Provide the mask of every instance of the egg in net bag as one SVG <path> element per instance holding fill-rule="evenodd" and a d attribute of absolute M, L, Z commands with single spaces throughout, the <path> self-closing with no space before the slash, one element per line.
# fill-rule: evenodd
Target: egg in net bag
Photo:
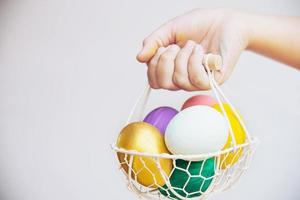
<path fill-rule="evenodd" d="M 138 99 L 131 112 L 127 121 L 126 126 L 122 131 L 116 143 L 112 144 L 112 149 L 116 152 L 120 167 L 125 176 L 126 183 L 129 190 L 137 194 L 140 199 L 169 199 L 176 200 L 199 199 L 206 199 L 212 194 L 229 189 L 238 181 L 241 176 L 248 168 L 258 142 L 258 140 L 250 135 L 240 115 L 222 91 L 214 78 L 214 72 L 219 69 L 221 62 L 220 56 L 211 54 L 205 55 L 203 65 L 205 66 L 209 81 L 211 92 L 218 103 L 213 107 L 220 112 L 224 116 L 229 132 L 227 140 L 223 148 L 217 151 L 195 154 L 171 154 L 165 144 L 164 139 L 164 135 L 160 133 L 158 129 L 143 122 L 144 112 L 151 90 L 148 84 Z"/>

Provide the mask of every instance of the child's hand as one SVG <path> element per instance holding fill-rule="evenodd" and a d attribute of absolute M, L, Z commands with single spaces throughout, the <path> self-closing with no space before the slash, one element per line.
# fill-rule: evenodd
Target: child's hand
<path fill-rule="evenodd" d="M 242 52 L 248 45 L 249 31 L 246 24 L 244 24 L 242 14 L 231 10 L 215 9 L 217 10 L 205 10 L 197 9 L 186 14 L 175 18 L 160 27 L 144 40 L 143 47 L 137 58 L 140 62 L 148 63 L 148 80 L 152 88 L 160 88 L 172 90 L 184 89 L 188 91 L 209 89 L 208 77 L 202 64 L 203 55 L 206 53 L 220 54 L 223 60 L 223 65 L 221 70 L 215 73 L 216 82 L 223 83 L 229 77 L 237 60 Z"/>

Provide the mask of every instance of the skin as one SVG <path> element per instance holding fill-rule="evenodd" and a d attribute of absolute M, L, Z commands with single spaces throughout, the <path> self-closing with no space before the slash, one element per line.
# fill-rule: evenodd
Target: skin
<path fill-rule="evenodd" d="M 300 70 L 300 17 L 274 16 L 242 12 L 234 10 L 222 9 L 197 9 L 177 17 L 165 23 L 151 34 L 144 40 L 142 49 L 137 56 L 137 60 L 148 65 L 148 80 L 151 87 L 155 89 L 159 89 L 178 90 L 182 89 L 187 91 L 206 90 L 210 88 L 206 72 L 202 64 L 203 54 L 210 53 L 222 55 L 223 62 L 222 69 L 215 72 L 215 78 L 218 83 L 221 84 L 228 79 L 242 51 L 247 49 L 287 64 Z"/>

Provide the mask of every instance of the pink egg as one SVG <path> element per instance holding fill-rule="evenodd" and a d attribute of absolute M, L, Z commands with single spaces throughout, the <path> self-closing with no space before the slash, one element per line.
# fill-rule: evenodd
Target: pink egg
<path fill-rule="evenodd" d="M 192 106 L 201 105 L 213 106 L 213 105 L 217 104 L 217 101 L 212 97 L 208 95 L 198 95 L 194 96 L 185 101 L 185 102 L 182 107 L 181 110 L 185 110 L 184 109 Z"/>

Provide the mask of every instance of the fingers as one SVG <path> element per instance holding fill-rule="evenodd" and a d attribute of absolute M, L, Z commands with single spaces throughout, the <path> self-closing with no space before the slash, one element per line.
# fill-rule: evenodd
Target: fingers
<path fill-rule="evenodd" d="M 189 79 L 189 78 L 187 66 L 188 66 L 189 59 L 191 55 L 196 44 L 192 41 L 188 41 L 178 54 L 175 61 L 175 68 L 173 77 L 173 81 L 176 86 L 182 89 L 189 91 L 197 90 L 197 88 L 192 85 Z"/>
<path fill-rule="evenodd" d="M 148 63 L 148 77 L 149 83 L 152 88 L 158 89 L 177 90 L 182 89 L 188 91 L 206 90 L 210 88 L 208 76 L 206 71 L 202 63 L 204 55 L 204 51 L 201 45 L 199 45 L 189 40 L 182 49 L 177 45 L 170 45 L 168 48 L 162 47 L 159 48 L 156 53 Z"/>
<path fill-rule="evenodd" d="M 194 49 L 189 59 L 188 68 L 189 79 L 192 85 L 198 89 L 199 90 L 206 90 L 210 88 L 208 76 L 204 67 L 202 64 L 203 63 L 204 51 L 202 46 L 197 44 Z"/>
<path fill-rule="evenodd" d="M 159 47 L 165 47 L 172 43 L 173 41 L 172 27 L 172 23 L 170 21 L 159 28 L 155 31 L 143 41 L 143 46 L 141 50 L 138 54 L 137 56 L 137 60 L 144 63 L 149 62 L 151 58 L 155 55 L 156 52 Z"/>
<path fill-rule="evenodd" d="M 188 41 L 182 49 L 177 45 L 170 45 L 168 48 L 162 47 L 159 48 L 156 53 L 148 63 L 148 78 L 150 86 L 155 89 L 159 89 L 176 90 L 182 89 L 188 91 L 206 90 L 210 89 L 209 81 L 207 73 L 202 63 L 204 55 L 204 50 L 202 46 L 191 41 Z"/>
<path fill-rule="evenodd" d="M 150 61 L 149 63 L 148 61 L 148 69 L 147 73 L 149 85 L 153 88 L 155 89 L 159 89 L 160 88 L 157 82 L 156 77 L 156 69 L 160 56 L 165 52 L 167 48 L 163 47 L 160 47 L 157 51 L 156 53 Z"/>
<path fill-rule="evenodd" d="M 172 45 L 161 55 L 157 64 L 156 71 L 156 81 L 160 88 L 162 88 L 170 90 L 177 90 L 179 89 L 173 82 L 174 65 L 175 65 L 174 61 L 177 55 L 180 50 L 180 47 L 176 45 Z"/>

